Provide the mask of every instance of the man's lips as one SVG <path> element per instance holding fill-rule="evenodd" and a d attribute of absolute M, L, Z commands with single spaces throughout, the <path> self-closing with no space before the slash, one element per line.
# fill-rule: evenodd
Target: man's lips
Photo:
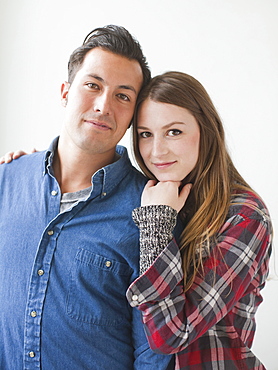
<path fill-rule="evenodd" d="M 93 126 L 97 127 L 98 129 L 105 130 L 110 130 L 111 128 L 107 123 L 98 121 L 96 120 L 87 120 L 89 119 L 83 121 L 90 124 Z"/>
<path fill-rule="evenodd" d="M 177 162 L 175 161 L 171 161 L 169 162 L 153 163 L 154 166 L 158 169 L 166 169 L 170 167 L 171 166 Z"/>

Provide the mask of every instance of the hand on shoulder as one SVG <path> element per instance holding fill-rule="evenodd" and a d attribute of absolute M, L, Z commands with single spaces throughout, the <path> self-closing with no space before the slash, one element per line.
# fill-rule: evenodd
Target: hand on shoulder
<path fill-rule="evenodd" d="M 24 155 L 28 154 L 28 153 L 22 150 L 18 150 L 14 152 L 7 152 L 4 156 L 0 157 L 0 164 L 9 163 L 16 159 L 17 159 Z M 37 152 L 36 148 L 32 149 L 31 153 Z"/>

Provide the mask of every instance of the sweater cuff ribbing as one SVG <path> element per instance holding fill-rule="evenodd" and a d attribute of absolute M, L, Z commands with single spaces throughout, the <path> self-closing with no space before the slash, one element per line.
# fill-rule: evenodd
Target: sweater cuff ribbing
<path fill-rule="evenodd" d="M 166 247 L 173 238 L 172 232 L 176 224 L 177 216 L 177 211 L 171 207 L 166 205 L 152 205 L 148 206 L 144 206 L 134 209 L 132 215 L 133 220 L 140 230 L 140 275 L 144 273 L 153 263 L 158 256 Z"/>

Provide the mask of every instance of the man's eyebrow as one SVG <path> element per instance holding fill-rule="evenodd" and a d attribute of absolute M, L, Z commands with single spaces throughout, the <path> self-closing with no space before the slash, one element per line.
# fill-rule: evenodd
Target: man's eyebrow
<path fill-rule="evenodd" d="M 136 95 L 137 93 L 135 89 L 132 85 L 119 85 L 118 88 L 128 90 L 130 90 L 133 91 Z M 103 83 L 105 83 L 105 80 L 101 77 L 97 75 L 92 74 L 88 74 L 87 76 L 95 79 Z"/>
<path fill-rule="evenodd" d="M 130 85 L 120 85 L 119 88 L 133 91 L 136 95 L 137 93 L 134 87 Z"/>
<path fill-rule="evenodd" d="M 101 82 L 104 82 L 104 79 L 97 75 L 92 74 L 88 74 L 87 77 L 90 77 L 95 79 Z"/>

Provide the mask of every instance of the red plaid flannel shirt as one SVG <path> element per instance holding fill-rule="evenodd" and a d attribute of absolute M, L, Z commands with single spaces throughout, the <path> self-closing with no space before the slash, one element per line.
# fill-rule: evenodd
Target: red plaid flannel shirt
<path fill-rule="evenodd" d="M 179 249 L 174 240 L 163 251 L 148 270 L 136 280 L 132 284 L 127 292 L 127 298 L 131 305 L 142 311 L 144 325 L 150 346 L 156 352 L 168 354 L 175 354 L 175 369 L 192 370 L 220 370 L 253 369 L 260 370 L 265 369 L 263 365 L 250 350 L 253 340 L 256 326 L 254 317 L 258 306 L 262 301 L 260 290 L 264 287 L 268 272 L 268 267 L 271 248 L 272 227 L 268 212 L 265 206 L 259 198 L 252 193 L 237 196 L 230 207 L 226 221 L 217 236 L 217 243 L 211 247 L 210 252 L 204 260 L 204 272 L 197 275 L 191 288 L 185 293 L 183 292 L 181 258 Z"/>

